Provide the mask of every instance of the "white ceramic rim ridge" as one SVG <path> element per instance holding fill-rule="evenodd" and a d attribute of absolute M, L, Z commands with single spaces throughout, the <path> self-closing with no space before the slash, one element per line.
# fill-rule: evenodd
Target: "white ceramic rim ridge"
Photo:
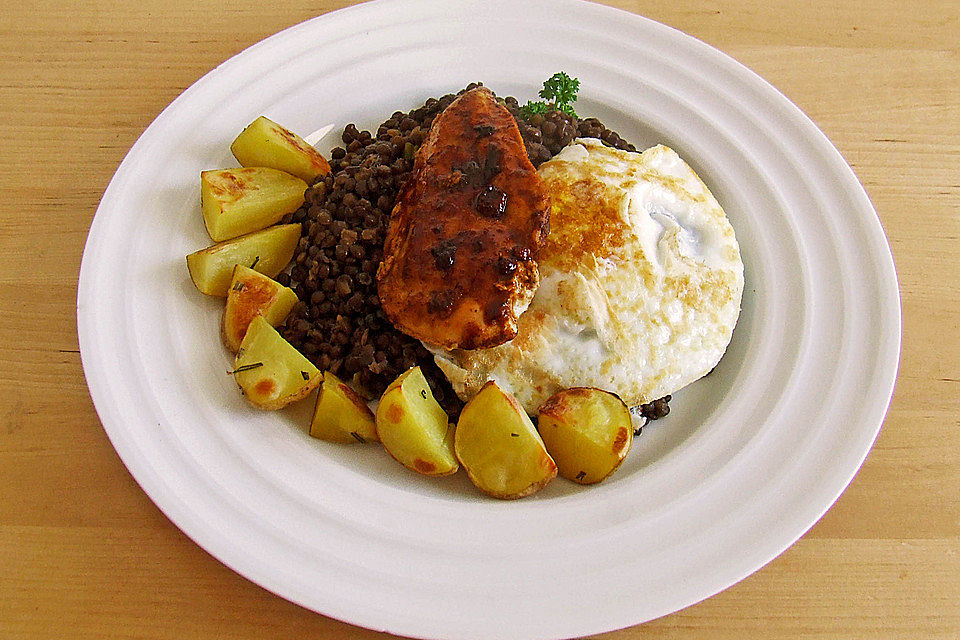
<path fill-rule="evenodd" d="M 133 146 L 104 194 L 84 250 L 78 297 L 78 330 L 84 370 L 96 409 L 117 452 L 147 494 L 180 529 L 222 562 L 263 587 L 315 611 L 365 627 L 421 638 L 530 639 L 582 636 L 629 626 L 684 608 L 732 585 L 776 557 L 818 520 L 853 478 L 879 431 L 894 387 L 900 347 L 900 305 L 893 261 L 877 215 L 851 169 L 814 123 L 774 88 L 731 58 L 682 33 L 636 15 L 576 0 L 508 1 L 378 0 L 321 16 L 265 39 L 211 71 L 168 106 Z M 716 378 L 679 398 L 677 427 L 703 401 L 702 425 L 678 436 L 654 431 L 610 482 L 584 491 L 559 487 L 539 497 L 505 504 L 400 474 L 379 477 L 363 465 L 382 465 L 376 454 L 327 448 L 284 424 L 285 417 L 244 411 L 227 376 L 215 329 L 199 330 L 217 316 L 215 304 L 190 289 L 181 257 L 202 244 L 195 174 L 229 158 L 225 147 L 240 128 L 262 112 L 281 113 L 290 127 L 307 132 L 330 120 L 303 105 L 333 113 L 348 87 L 357 109 L 392 104 L 401 109 L 479 78 L 502 93 L 521 90 L 530 97 L 543 78 L 561 69 L 581 78 L 581 109 L 602 108 L 606 123 L 632 123 L 677 149 L 697 170 L 727 209 L 741 245 L 747 269 L 743 318 Z M 411 62 L 419 64 L 416 77 L 399 77 Z"/>

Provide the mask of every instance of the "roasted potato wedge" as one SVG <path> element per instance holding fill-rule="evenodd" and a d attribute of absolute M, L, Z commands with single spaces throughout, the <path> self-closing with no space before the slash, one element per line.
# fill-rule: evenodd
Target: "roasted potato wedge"
<path fill-rule="evenodd" d="M 275 410 L 304 398 L 321 383 L 322 378 L 319 370 L 282 337 L 262 316 L 255 316 L 251 322 L 235 359 L 234 376 L 246 399 L 257 408 Z"/>
<path fill-rule="evenodd" d="M 581 484 L 592 484 L 604 480 L 618 468 L 628 453 L 632 444 L 633 428 L 629 409 L 617 395 L 595 388 L 573 388 L 557 392 L 539 408 L 538 421 L 540 435 L 548 451 L 557 464 L 560 476 Z"/>
<path fill-rule="evenodd" d="M 235 264 L 243 264 L 271 278 L 275 277 L 288 264 L 292 257 L 300 237 L 300 224 L 289 224 L 275 226 L 230 240 L 216 244 L 186 256 L 187 265 L 191 278 L 198 290 L 207 295 L 225 297 L 229 288 Z"/>
<path fill-rule="evenodd" d="M 303 202 L 307 184 L 300 178 L 276 169 L 264 167 L 245 167 L 243 168 L 205 171 L 201 173 L 201 198 L 203 217 L 210 237 L 217 242 L 227 240 L 263 229 L 278 222 L 283 216 L 298 209 Z"/>
<path fill-rule="evenodd" d="M 356 392 L 330 372 L 324 372 L 310 428 L 310 435 L 316 438 L 339 443 L 362 443 L 379 440 L 376 429 L 375 417 L 365 401 Z"/>
<path fill-rule="evenodd" d="M 282 323 L 298 300 L 293 290 L 280 284 L 266 276 L 241 264 L 236 264 L 227 295 L 221 326 L 221 336 L 224 343 L 231 351 L 236 352 L 239 348 L 251 320 L 258 315 L 263 317 L 270 325 L 275 327 Z"/>
<path fill-rule="evenodd" d="M 449 423 L 447 414 L 435 399 L 429 386 L 419 367 L 414 367 L 399 376 L 387 389 L 381 397 L 376 414 L 376 428 L 379 439 L 392 457 L 409 469 L 428 476 L 441 476 L 455 473 L 459 467 L 453 445 L 453 427 Z"/>
<path fill-rule="evenodd" d="M 330 166 L 321 154 L 299 136 L 265 117 L 261 116 L 244 129 L 231 145 L 231 151 L 241 165 L 269 167 L 290 173 L 311 184 L 316 177 L 330 172 Z"/>
<path fill-rule="evenodd" d="M 557 475 L 557 466 L 549 454 L 529 417 L 514 397 L 501 390 L 494 381 L 489 381 L 481 389 L 463 408 L 457 426 L 455 437 L 455 450 L 457 457 L 473 482 L 480 490 L 496 498 L 513 499 L 525 497 L 543 488 Z"/>

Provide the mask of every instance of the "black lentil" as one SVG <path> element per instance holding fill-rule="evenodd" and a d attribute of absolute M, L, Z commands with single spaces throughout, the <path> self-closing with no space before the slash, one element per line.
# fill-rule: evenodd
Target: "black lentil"
<path fill-rule="evenodd" d="M 649 420 L 655 420 L 664 417 L 669 414 L 670 409 L 668 404 L 673 397 L 669 394 L 664 397 L 640 406 L 640 411 L 641 415 Z"/>

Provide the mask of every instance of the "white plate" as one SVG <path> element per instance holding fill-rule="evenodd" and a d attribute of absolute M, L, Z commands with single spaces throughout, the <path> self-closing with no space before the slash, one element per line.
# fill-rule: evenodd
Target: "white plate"
<path fill-rule="evenodd" d="M 85 374 L 105 430 L 130 471 L 151 498 L 185 533 L 224 563 L 265 588 L 315 611 L 362 626 L 423 638 L 520 639 L 580 636 L 640 623 L 693 604 L 744 578 L 787 548 L 825 512 L 853 477 L 875 439 L 891 395 L 898 361 L 900 326 L 898 289 L 892 259 L 876 214 L 851 170 L 821 132 L 781 94 L 743 66 L 701 42 L 641 17 L 580 1 L 387 1 L 337 11 L 270 37 L 216 68 L 171 104 L 135 143 L 104 195 L 87 240 L 80 277 L 78 323 Z M 581 488 L 559 479 L 534 498 L 508 503 L 481 498 L 463 476 L 427 481 L 399 468 L 378 447 L 336 446 L 310 439 L 304 429 L 309 406 L 276 415 L 246 407 L 226 371 L 231 361 L 217 340 L 221 302 L 198 294 L 187 277 L 183 256 L 208 243 L 197 202 L 200 170 L 234 165 L 227 145 L 242 127 L 262 113 L 304 134 L 328 123 L 374 125 L 391 114 L 479 79 L 500 94 L 532 99 L 542 80 L 560 69 L 581 79 L 580 113 L 597 116 L 639 146 L 664 142 L 686 158 L 722 202 L 738 235 L 747 270 L 743 313 L 728 352 L 715 373 L 677 394 L 670 417 L 647 428 L 619 473 L 599 487 Z"/>

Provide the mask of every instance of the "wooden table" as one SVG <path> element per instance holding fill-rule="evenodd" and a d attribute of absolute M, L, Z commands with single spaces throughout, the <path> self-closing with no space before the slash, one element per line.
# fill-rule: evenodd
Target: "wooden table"
<path fill-rule="evenodd" d="M 89 399 L 80 364 L 75 319 L 76 282 L 84 241 L 101 194 L 127 150 L 162 108 L 210 68 L 271 33 L 350 2 L 325 0 L 283 2 L 182 0 L 52 2 L 5 2 L 0 23 L 0 309 L 0 636 L 7 638 L 372 638 L 385 636 L 322 617 L 276 597 L 234 573 L 196 546 L 164 517 L 135 483 L 111 447 Z M 772 82 L 814 119 L 850 162 L 876 205 L 895 254 L 903 300 L 904 337 L 900 373 L 892 406 L 876 446 L 851 486 L 820 523 L 782 556 L 743 582 L 700 604 L 645 625 L 600 636 L 609 639 L 960 638 L 960 197 L 960 3 L 955 1 L 732 0 L 611 1 L 687 32 L 734 56 Z"/>

